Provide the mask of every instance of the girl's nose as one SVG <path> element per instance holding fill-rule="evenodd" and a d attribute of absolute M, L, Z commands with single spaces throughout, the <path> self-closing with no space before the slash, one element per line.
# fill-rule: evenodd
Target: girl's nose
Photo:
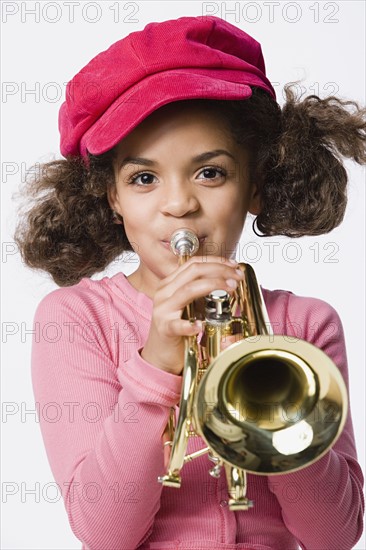
<path fill-rule="evenodd" d="M 176 217 L 181 217 L 196 212 L 199 208 L 199 202 L 191 186 L 188 182 L 183 182 L 176 185 L 168 186 L 164 189 L 161 205 L 161 210 L 164 215 L 170 215 Z"/>

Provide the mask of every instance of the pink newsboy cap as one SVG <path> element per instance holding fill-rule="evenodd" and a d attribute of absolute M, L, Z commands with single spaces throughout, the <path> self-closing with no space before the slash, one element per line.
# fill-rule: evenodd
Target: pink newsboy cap
<path fill-rule="evenodd" d="M 87 157 L 88 152 L 94 155 L 99 155 L 111 149 L 150 114 L 161 106 L 175 101 L 199 98 L 237 100 L 248 98 L 252 93 L 251 86 L 261 87 L 276 100 L 275 92 L 265 73 L 265 65 L 260 44 L 245 32 L 222 19 L 214 16 L 186 17 L 147 24 L 143 30 L 133 32 L 93 58 L 67 85 L 65 102 L 61 105 L 59 114 L 60 148 L 62 156 L 78 156 Z"/>

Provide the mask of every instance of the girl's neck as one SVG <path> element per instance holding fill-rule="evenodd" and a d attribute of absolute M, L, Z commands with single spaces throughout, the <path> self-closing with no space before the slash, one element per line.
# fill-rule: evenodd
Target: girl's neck
<path fill-rule="evenodd" d="M 157 287 L 160 279 L 152 277 L 146 277 L 140 267 L 137 270 L 127 277 L 130 284 L 138 291 L 143 293 L 150 298 L 153 299 Z"/>

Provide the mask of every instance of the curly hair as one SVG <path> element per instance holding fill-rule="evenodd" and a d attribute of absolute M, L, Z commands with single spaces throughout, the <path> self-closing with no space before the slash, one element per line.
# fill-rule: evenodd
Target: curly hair
<path fill-rule="evenodd" d="M 293 237 L 324 234 L 338 226 L 343 218 L 347 200 L 347 173 L 342 162 L 342 157 L 350 158 L 359 164 L 366 164 L 365 108 L 361 108 L 356 102 L 343 100 L 333 96 L 324 99 L 311 95 L 300 101 L 289 83 L 284 87 L 286 101 L 282 108 L 263 90 L 254 87 L 251 98 L 240 101 L 199 99 L 181 101 L 200 102 L 203 107 L 220 112 L 224 117 L 235 141 L 248 149 L 250 158 L 249 176 L 258 186 L 261 198 L 261 211 L 255 221 L 263 236 L 283 235 Z M 24 263 L 29 267 L 47 271 L 58 286 L 70 286 L 105 269 L 121 252 L 132 250 L 122 225 L 116 224 L 107 197 L 107 189 L 115 185 L 113 163 L 114 149 L 99 156 L 90 155 L 88 168 L 81 157 L 72 157 L 44 163 L 27 182 L 21 194 L 35 203 L 25 212 L 21 212 L 14 236 Z"/>

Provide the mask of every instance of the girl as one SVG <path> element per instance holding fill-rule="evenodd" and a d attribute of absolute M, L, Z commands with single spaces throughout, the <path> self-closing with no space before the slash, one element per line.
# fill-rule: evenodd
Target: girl
<path fill-rule="evenodd" d="M 181 319 L 185 306 L 219 288 L 232 294 L 242 276 L 233 256 L 248 212 L 256 216 L 256 228 L 264 235 L 319 235 L 330 231 L 341 222 L 345 211 L 347 175 L 340 157 L 347 157 L 362 165 L 366 162 L 364 110 L 354 102 L 311 96 L 297 102 L 291 87 L 286 86 L 286 103 L 281 111 L 266 73 L 260 45 L 246 33 L 218 17 L 186 17 L 152 24 L 116 43 L 90 61 L 70 82 L 60 113 L 61 152 L 66 159 L 46 163 L 27 191 L 39 200 L 18 227 L 15 238 L 27 266 L 46 270 L 61 288 L 43 298 L 33 320 L 42 327 L 52 322 L 60 330 L 58 341 L 33 341 L 32 370 L 35 399 L 42 406 L 50 402 L 86 411 L 83 418 L 63 414 L 56 424 L 40 418 L 42 433 L 53 474 L 62 491 L 71 529 L 87 549 L 181 548 L 260 549 L 351 549 L 362 535 L 362 473 L 357 461 L 351 414 L 337 443 L 319 460 L 303 470 L 278 476 L 248 476 L 248 490 L 256 505 L 246 513 L 228 511 L 226 480 L 207 477 L 210 464 L 206 455 L 184 466 L 180 491 L 162 486 L 156 480 L 165 470 L 162 439 L 171 407 L 177 407 L 182 386 L 183 336 L 200 334 L 202 325 Z M 343 330 L 335 309 L 321 300 L 300 297 L 286 291 L 262 291 L 274 332 L 304 338 L 323 350 L 337 363 L 347 385 L 348 375 Z M 199 252 L 180 268 L 168 245 L 172 233 L 183 226 L 192 229 L 199 237 Z M 136 251 L 141 262 L 129 278 L 121 273 L 98 281 L 89 279 L 124 251 Z M 189 453 L 203 447 L 200 437 L 189 441 Z M 328 325 L 337 326 L 336 338 L 329 336 Z"/>

